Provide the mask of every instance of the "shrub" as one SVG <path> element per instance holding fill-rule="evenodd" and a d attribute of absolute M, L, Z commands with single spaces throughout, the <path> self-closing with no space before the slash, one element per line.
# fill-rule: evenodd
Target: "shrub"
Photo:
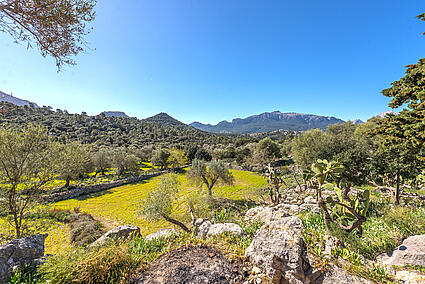
<path fill-rule="evenodd" d="M 100 283 L 118 283 L 124 279 L 137 268 L 138 264 L 137 260 L 133 259 L 127 251 L 125 245 L 112 244 L 111 246 L 102 247 L 98 249 L 87 251 L 80 249 L 69 251 L 65 254 L 51 256 L 47 260 L 39 269 L 39 273 L 44 281 L 47 282 L 60 284 L 64 283 L 85 283 L 89 284 Z"/>
<path fill-rule="evenodd" d="M 93 218 L 90 214 L 77 214 L 71 222 L 69 226 L 70 228 L 70 238 L 71 242 L 78 246 L 85 246 L 93 242 L 101 236 L 103 232 L 103 228 L 101 223 Z"/>
<path fill-rule="evenodd" d="M 9 284 L 19 284 L 23 283 L 28 284 L 33 284 L 40 283 L 39 280 L 38 274 L 36 272 L 35 266 L 31 265 L 28 265 L 15 270 L 8 283 Z"/>

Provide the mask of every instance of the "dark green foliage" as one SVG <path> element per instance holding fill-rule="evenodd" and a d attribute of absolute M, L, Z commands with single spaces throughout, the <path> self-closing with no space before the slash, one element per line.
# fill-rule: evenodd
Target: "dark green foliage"
<path fill-rule="evenodd" d="M 263 164 L 268 163 L 270 163 L 280 158 L 281 157 L 279 145 L 273 141 L 268 137 L 267 137 L 258 142 L 255 149 L 254 158 L 257 161 Z"/>
<path fill-rule="evenodd" d="M 194 158 L 196 159 L 203 160 L 208 162 L 212 160 L 212 156 L 211 155 L 208 151 L 203 148 L 198 148 L 198 149 L 195 154 Z"/>
<path fill-rule="evenodd" d="M 46 107 L 41 108 L 21 107 L 6 103 L 0 103 L 0 124 L 8 123 L 14 126 L 25 125 L 29 122 L 46 126 L 50 134 L 58 138 L 60 142 L 71 141 L 78 141 L 84 144 L 94 144 L 99 146 L 118 147 L 124 146 L 127 147 L 131 145 L 136 149 L 140 149 L 146 145 L 155 144 L 170 147 L 175 146 L 213 144 L 220 143 L 229 143 L 230 139 L 225 136 L 207 133 L 197 130 L 182 123 L 173 124 L 167 123 L 161 123 L 156 120 L 152 121 L 148 119 L 144 120 L 140 120 L 136 118 L 114 117 L 107 117 L 104 115 L 90 116 L 79 114 L 70 114 L 65 111 L 56 112 Z"/>
<path fill-rule="evenodd" d="M 338 161 L 346 169 L 341 173 L 339 181 L 348 191 L 352 184 L 359 185 L 363 184 L 366 180 L 368 176 L 368 166 L 372 156 L 372 152 L 376 147 L 373 143 L 362 134 L 355 130 L 359 127 L 349 122 L 329 126 L 326 132 L 319 130 L 312 130 L 308 131 L 294 139 L 292 146 L 292 152 L 295 162 L 304 169 L 308 169 L 317 159 L 324 159 Z"/>
<path fill-rule="evenodd" d="M 398 115 L 390 114 L 380 121 L 375 133 L 383 136 L 385 144 L 401 144 L 410 149 L 424 148 L 425 142 L 425 67 L 425 59 L 420 59 L 417 64 L 407 65 L 406 75 L 399 80 L 392 83 L 392 86 L 382 91 L 383 95 L 392 99 L 389 105 L 391 108 L 405 107 Z M 424 21 L 424 14 L 420 14 L 418 18 Z M 425 155 L 421 155 L 422 159 L 425 159 Z"/>
<path fill-rule="evenodd" d="M 168 160 L 170 156 L 170 152 L 166 149 L 158 149 L 153 152 L 151 160 L 152 160 L 152 162 L 155 166 L 159 166 L 162 169 L 164 169 L 168 167 Z"/>

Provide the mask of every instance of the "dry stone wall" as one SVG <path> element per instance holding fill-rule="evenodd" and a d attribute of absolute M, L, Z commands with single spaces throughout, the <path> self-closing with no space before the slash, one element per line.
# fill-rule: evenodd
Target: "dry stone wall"
<path fill-rule="evenodd" d="M 47 203 L 60 201 L 79 197 L 85 195 L 95 193 L 117 187 L 124 185 L 138 182 L 154 177 L 165 174 L 170 172 L 167 170 L 157 172 L 129 178 L 90 186 L 81 187 L 70 189 L 61 189 L 55 190 L 46 195 L 42 196 L 42 200 Z"/>

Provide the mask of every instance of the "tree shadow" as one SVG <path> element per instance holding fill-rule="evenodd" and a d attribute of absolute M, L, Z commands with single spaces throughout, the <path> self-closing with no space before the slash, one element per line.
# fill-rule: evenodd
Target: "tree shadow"
<path fill-rule="evenodd" d="M 146 179 L 141 181 L 132 183 L 128 183 L 114 187 L 96 192 L 91 193 L 83 194 L 79 196 L 67 199 L 63 199 L 66 200 L 73 200 L 84 201 L 89 199 L 103 196 L 108 194 L 112 194 L 114 189 L 123 186 L 144 184 L 150 181 L 153 177 Z"/>

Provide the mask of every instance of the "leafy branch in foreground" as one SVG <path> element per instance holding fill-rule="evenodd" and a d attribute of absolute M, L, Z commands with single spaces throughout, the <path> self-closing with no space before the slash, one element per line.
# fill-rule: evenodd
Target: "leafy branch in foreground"
<path fill-rule="evenodd" d="M 84 38 L 90 31 L 86 24 L 94 20 L 95 16 L 94 8 L 96 4 L 96 0 L 0 0 L 0 31 L 8 33 L 14 38 L 16 42 L 26 42 L 30 48 L 33 42 L 38 46 L 43 57 L 51 56 L 55 59 L 58 70 L 65 64 L 75 65 L 74 57 L 84 50 L 88 46 Z"/>

